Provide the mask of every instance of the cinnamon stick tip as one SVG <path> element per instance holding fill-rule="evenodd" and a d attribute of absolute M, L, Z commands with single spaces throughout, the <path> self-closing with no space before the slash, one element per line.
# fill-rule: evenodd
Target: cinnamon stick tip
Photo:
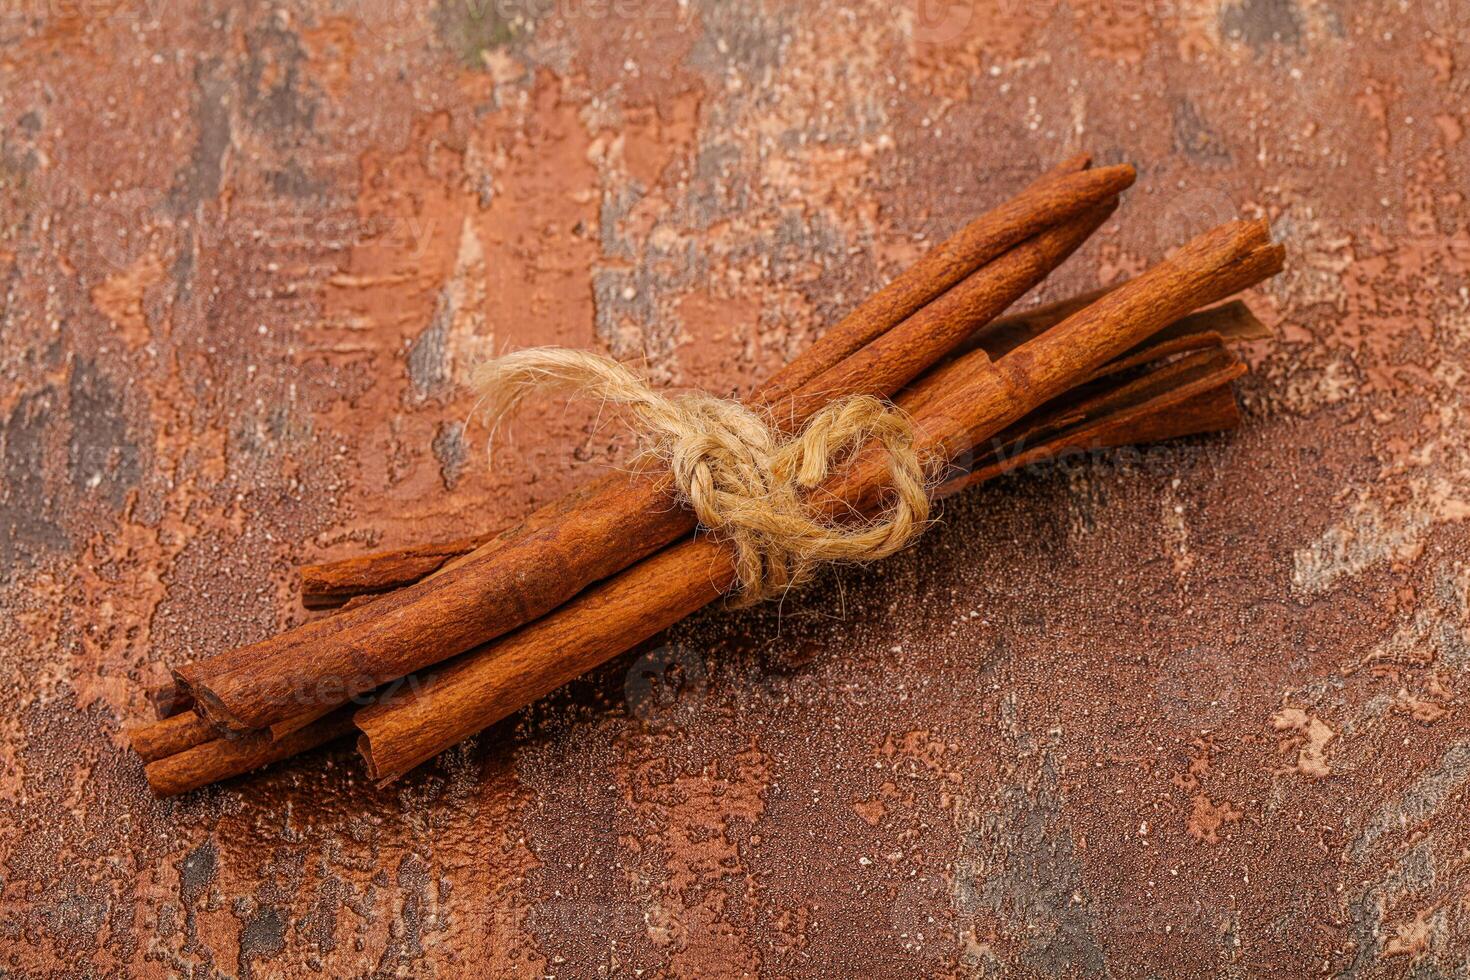
<path fill-rule="evenodd" d="M 1259 241 L 1261 245 L 1280 248 L 1279 244 L 1273 242 L 1270 221 L 1266 218 L 1254 218 L 1250 219 L 1242 219 L 1242 223 L 1249 228 L 1251 240 Z"/>
<path fill-rule="evenodd" d="M 184 694 L 192 697 L 193 691 L 193 681 L 197 672 L 196 665 L 192 662 L 170 670 L 170 674 L 177 690 Z"/>
<path fill-rule="evenodd" d="M 1125 162 L 1097 168 L 1093 168 L 1086 171 L 1090 178 L 1099 182 L 1112 189 L 1115 193 L 1120 192 L 1132 186 L 1137 178 L 1137 171 L 1133 164 Z"/>
<path fill-rule="evenodd" d="M 202 684 L 193 684 L 188 689 L 192 696 L 194 712 L 217 729 L 226 737 L 233 737 L 253 732 L 257 730 L 246 724 L 225 706 L 221 699 Z"/>
<path fill-rule="evenodd" d="M 1086 150 L 1065 159 L 1054 168 L 1057 173 L 1066 173 L 1087 170 L 1092 165 L 1092 154 Z"/>
<path fill-rule="evenodd" d="M 359 757 L 363 760 L 368 778 L 380 789 L 384 788 L 396 779 L 399 774 L 395 773 L 385 776 L 381 773 L 373 755 L 370 735 L 366 732 L 360 730 L 355 745 Z"/>
<path fill-rule="evenodd" d="M 1278 274 L 1284 269 L 1286 250 L 1283 244 L 1271 242 L 1268 237 L 1264 242 L 1248 252 L 1243 260 L 1243 264 L 1255 269 L 1257 284 Z M 1264 232 L 1269 237 L 1269 228 Z"/>
<path fill-rule="evenodd" d="M 153 712 L 156 720 L 163 720 L 189 709 L 192 705 L 191 699 L 171 677 L 168 681 L 155 685 L 147 690 L 145 697 Z"/>
<path fill-rule="evenodd" d="M 1121 198 L 1115 195 L 1100 202 L 1090 210 L 1089 214 L 1096 217 L 1097 224 L 1100 224 L 1113 214 L 1120 205 Z"/>
<path fill-rule="evenodd" d="M 150 725 L 146 723 L 136 723 L 127 725 L 123 729 L 123 735 L 131 751 L 146 762 L 151 760 L 147 758 L 148 752 L 148 746 L 145 740 Z"/>

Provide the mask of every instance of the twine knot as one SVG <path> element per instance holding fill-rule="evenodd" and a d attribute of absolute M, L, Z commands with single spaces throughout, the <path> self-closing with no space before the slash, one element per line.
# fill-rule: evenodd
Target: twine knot
<path fill-rule="evenodd" d="M 494 426 L 513 411 L 528 391 L 564 392 L 627 406 L 650 442 L 649 451 L 667 462 L 681 500 L 692 508 L 702 526 L 734 547 L 742 603 L 752 603 L 778 595 L 808 580 L 822 563 L 881 560 L 904 547 L 921 532 L 930 514 L 925 467 L 914 447 L 914 430 L 907 416 L 889 403 L 859 394 L 837 399 L 812 416 L 798 433 L 789 436 L 772 426 L 764 416 L 734 400 L 697 393 L 669 397 L 659 393 L 617 361 L 585 351 L 550 347 L 521 350 L 485 363 L 473 377 Z M 893 496 L 873 519 L 839 523 L 814 512 L 807 497 L 836 468 L 872 439 L 886 450 Z"/>

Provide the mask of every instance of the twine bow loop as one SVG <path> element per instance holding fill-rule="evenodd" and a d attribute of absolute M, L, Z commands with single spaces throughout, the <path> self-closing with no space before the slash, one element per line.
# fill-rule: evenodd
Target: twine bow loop
<path fill-rule="evenodd" d="M 808 580 L 819 566 L 827 562 L 876 560 L 892 554 L 914 540 L 929 518 L 926 469 L 915 448 L 912 422 L 894 406 L 871 396 L 857 395 L 836 399 L 810 418 L 800 432 L 788 437 L 759 413 L 734 400 L 696 393 L 671 397 L 660 394 L 618 362 L 589 352 L 550 347 L 521 350 L 487 362 L 476 371 L 473 383 L 483 397 L 492 427 L 512 412 L 529 391 L 562 392 L 627 406 L 650 443 L 649 451 L 666 462 L 682 502 L 690 506 L 702 526 L 733 545 L 743 601 L 749 603 L 776 596 Z M 872 439 L 886 450 L 893 496 L 881 513 L 870 520 L 839 523 L 814 513 L 807 497 L 843 464 Z"/>

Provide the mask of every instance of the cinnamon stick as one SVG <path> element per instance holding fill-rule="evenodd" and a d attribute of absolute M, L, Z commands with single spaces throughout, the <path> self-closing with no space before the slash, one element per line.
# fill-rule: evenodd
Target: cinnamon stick
<path fill-rule="evenodd" d="M 667 475 L 652 468 L 633 477 L 613 476 L 551 504 L 429 579 L 387 595 L 367 607 L 306 625 L 265 642 L 227 652 L 178 672 L 179 681 L 196 697 L 196 708 L 221 728 L 237 731 L 266 727 L 308 710 L 336 704 L 471 647 L 552 610 L 591 583 L 615 573 L 693 529 L 692 514 L 670 505 Z M 1132 181 L 1132 169 L 1125 166 L 1044 178 L 1014 201 L 981 218 L 921 260 L 758 390 L 752 398 L 779 422 L 797 426 L 825 400 L 852 393 L 892 394 L 1025 292 L 1070 254 L 1111 211 L 1114 193 Z M 1017 236 L 1016 227 L 1043 227 L 1058 214 L 1067 218 L 1003 251 Z M 875 343 L 887 356 L 875 362 L 863 349 Z M 987 263 L 968 272 L 971 262 Z"/>
<path fill-rule="evenodd" d="M 955 350 L 957 357 L 976 349 L 984 349 L 994 360 L 1125 285 L 1131 280 L 1125 280 L 1118 283 L 1000 318 L 976 331 L 968 341 Z M 1272 335 L 1242 300 L 1231 300 L 1184 316 L 1148 339 L 1142 346 L 1155 347 L 1164 342 L 1182 342 L 1195 347 L 1208 345 L 1213 338 L 1233 342 L 1267 339 Z"/>
<path fill-rule="evenodd" d="M 193 712 L 182 712 L 155 722 L 131 728 L 127 733 L 130 745 L 145 763 L 179 753 L 203 742 L 217 738 L 219 733 L 205 720 Z"/>
<path fill-rule="evenodd" d="M 149 689 L 146 696 L 158 720 L 165 719 L 191 709 L 193 704 L 192 697 L 180 688 L 175 680 L 172 679 Z"/>
<path fill-rule="evenodd" d="M 498 528 L 493 531 L 452 541 L 413 546 L 302 566 L 299 570 L 303 603 L 309 608 L 325 608 L 335 606 L 354 596 L 391 591 L 416 581 L 435 571 L 448 562 L 470 552 L 494 539 L 505 529 Z"/>
<path fill-rule="evenodd" d="M 310 608 L 329 608 L 355 596 L 391 591 L 413 583 L 493 539 L 501 529 L 457 540 L 417 545 L 306 565 L 300 569 L 303 602 Z M 1265 338 L 1271 334 L 1241 301 L 1232 301 L 1182 318 L 1150 341 L 1150 360 L 1163 355 L 1160 344 L 1169 341 L 1168 352 L 1181 352 L 1206 346 L 1218 340 L 1245 341 Z M 960 353 L 982 348 L 994 358 L 1065 318 L 1111 290 L 1100 290 L 994 320 L 958 349 Z M 1141 351 L 1110 363 L 1115 371 L 1138 365 Z"/>
<path fill-rule="evenodd" d="M 180 689 L 176 681 L 151 687 L 147 696 L 157 715 L 157 721 L 134 726 L 128 730 L 130 745 L 145 763 L 179 753 L 200 744 L 221 737 L 221 731 L 192 709 L 192 698 Z M 333 709 L 313 710 L 282 721 L 268 729 L 271 740 L 280 740 L 322 718 Z M 375 596 L 355 596 L 340 608 L 345 610 L 370 602 Z"/>
<path fill-rule="evenodd" d="M 728 547 L 703 535 L 661 551 L 510 635 L 442 665 L 413 690 L 360 709 L 355 716 L 361 752 L 374 779 L 385 783 L 720 597 L 734 582 L 733 554 Z M 1035 410 L 1193 309 L 1217 301 L 1280 271 L 1283 254 L 1262 222 L 1234 222 L 1200 236 L 1168 260 L 992 362 L 980 349 L 940 371 L 942 387 L 929 380 L 899 400 L 921 432 L 922 448 L 954 458 Z M 831 512 L 870 509 L 883 492 L 885 461 L 878 453 L 862 454 L 819 503 Z"/>
<path fill-rule="evenodd" d="M 177 753 L 151 761 L 144 767 L 145 776 L 153 792 L 160 797 L 176 795 L 269 765 L 339 738 L 352 731 L 351 711 L 339 710 L 279 740 L 272 740 L 266 733 L 257 733 L 234 739 L 218 738 L 200 743 Z"/>
<path fill-rule="evenodd" d="M 968 464 L 966 472 L 946 480 L 935 494 L 944 498 L 1018 468 L 1046 463 L 1072 453 L 1097 451 L 1233 429 L 1239 425 L 1239 411 L 1230 383 L 1246 371 L 1244 363 L 1222 346 L 1190 354 L 1134 379 L 1122 381 L 1111 378 L 1050 411 L 1040 411 L 993 438 L 993 448 Z"/>

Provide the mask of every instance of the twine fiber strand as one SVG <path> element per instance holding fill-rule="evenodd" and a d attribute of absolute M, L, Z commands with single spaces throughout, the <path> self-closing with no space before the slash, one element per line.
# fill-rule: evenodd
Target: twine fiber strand
<path fill-rule="evenodd" d="M 926 468 L 914 446 L 914 430 L 908 417 L 889 403 L 863 394 L 836 399 L 811 417 L 799 433 L 789 436 L 772 427 L 764 416 L 736 401 L 697 393 L 665 397 L 617 361 L 589 352 L 553 347 L 522 349 L 479 366 L 473 379 L 494 429 L 530 393 L 565 393 L 625 406 L 636 419 L 638 431 L 650 442 L 648 451 L 667 463 L 681 500 L 693 509 L 701 526 L 734 546 L 742 605 L 778 596 L 808 580 L 824 563 L 873 561 L 886 557 L 906 546 L 925 528 L 930 508 Z M 838 523 L 814 513 L 808 502 L 809 493 L 872 438 L 886 450 L 892 494 L 883 511 L 871 520 Z"/>

